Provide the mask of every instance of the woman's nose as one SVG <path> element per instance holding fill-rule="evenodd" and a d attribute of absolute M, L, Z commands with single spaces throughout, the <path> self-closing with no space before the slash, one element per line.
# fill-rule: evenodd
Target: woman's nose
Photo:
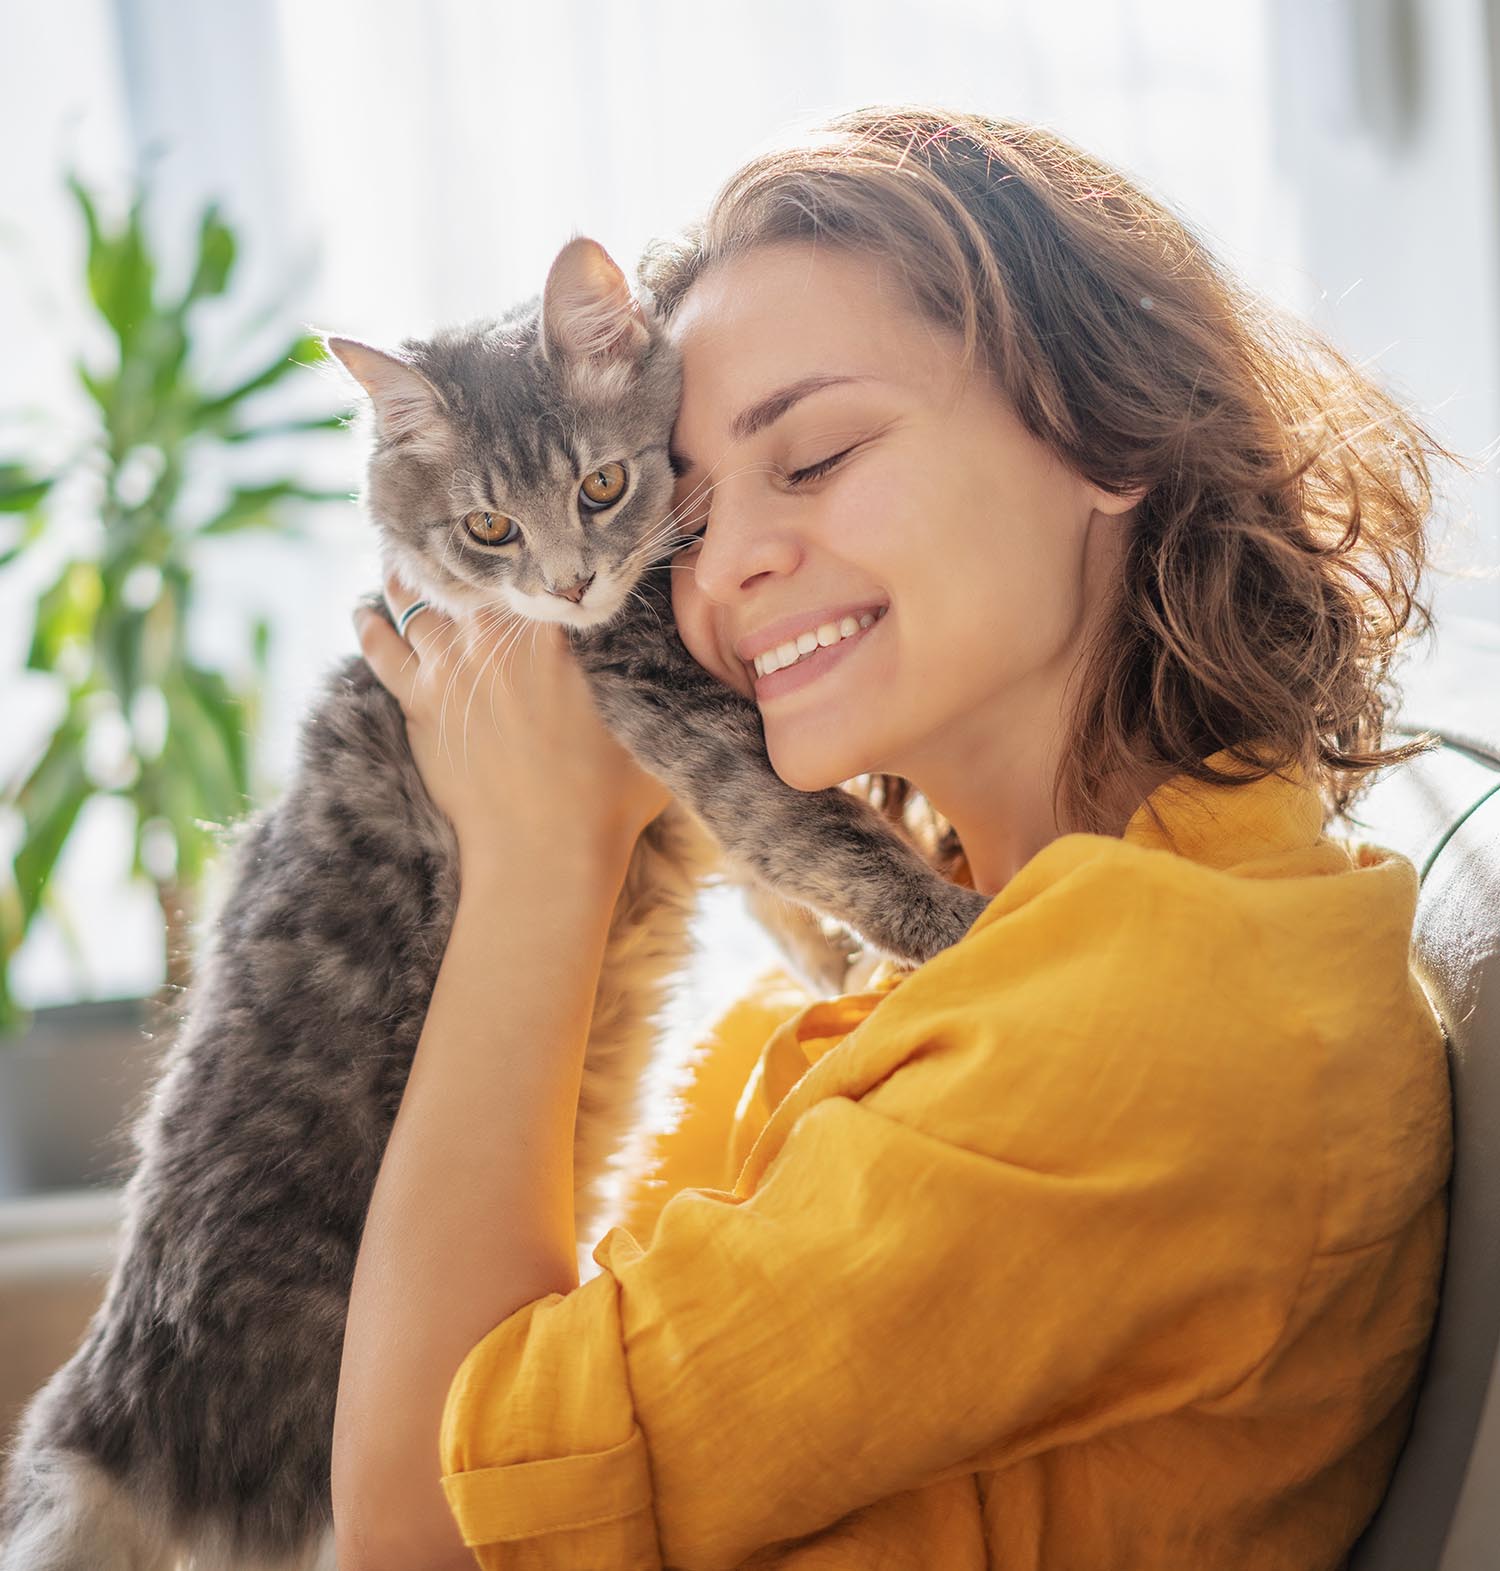
<path fill-rule="evenodd" d="M 784 574 L 791 571 L 801 556 L 801 547 L 787 521 L 775 518 L 776 508 L 723 484 L 715 488 L 700 516 L 705 533 L 689 555 L 697 588 L 708 598 L 720 604 L 730 604 L 757 578 L 767 573 Z"/>

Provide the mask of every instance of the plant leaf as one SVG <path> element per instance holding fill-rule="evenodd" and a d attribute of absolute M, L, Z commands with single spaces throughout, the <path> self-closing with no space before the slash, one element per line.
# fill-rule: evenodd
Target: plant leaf
<path fill-rule="evenodd" d="M 13 872 L 20 903 L 19 941 L 23 938 L 40 904 L 42 895 L 81 809 L 95 789 L 84 773 L 82 732 L 75 714 L 70 713 L 53 737 L 43 757 L 17 795 L 16 803 L 24 818 L 23 838 L 13 860 Z"/>
<path fill-rule="evenodd" d="M 201 298 L 221 295 L 225 292 L 236 262 L 237 246 L 234 232 L 220 219 L 218 204 L 212 203 L 204 208 L 200 223 L 198 253 L 195 271 L 186 293 L 178 308 L 179 313 Z"/>
<path fill-rule="evenodd" d="M 26 669 L 48 672 L 55 672 L 62 650 L 71 642 L 91 642 L 102 595 L 102 581 L 97 565 L 93 562 L 75 560 L 67 564 L 60 575 L 38 600 L 33 634 L 25 662 Z"/>
<path fill-rule="evenodd" d="M 252 657 L 256 669 L 263 683 L 269 677 L 269 657 L 272 633 L 270 618 L 259 616 L 254 621 L 252 635 Z"/>
<path fill-rule="evenodd" d="M 37 477 L 18 463 L 0 463 L 0 513 L 29 513 L 47 494 L 54 482 L 52 477 Z"/>
<path fill-rule="evenodd" d="M 0 1034 L 12 1035 L 23 1029 L 30 1019 L 29 1015 L 17 1005 L 9 989 L 7 968 L 0 963 Z M 7 945 L 9 941 L 4 929 L 0 929 L 0 940 Z M 14 951 L 5 946 L 0 952 L 6 959 Z"/>
<path fill-rule="evenodd" d="M 139 190 L 122 228 L 110 235 L 99 222 L 96 203 L 76 175 L 69 175 L 68 183 L 83 213 L 88 235 L 88 281 L 91 298 L 120 341 L 122 359 L 128 356 L 137 331 L 151 312 L 155 270 L 144 233 L 145 189 Z"/>
<path fill-rule="evenodd" d="M 146 613 L 120 605 L 111 615 L 100 619 L 97 627 L 96 648 L 104 674 L 117 696 L 122 708 L 128 710 L 142 682 L 147 626 Z"/>
<path fill-rule="evenodd" d="M 177 882 L 189 888 L 197 883 L 216 844 L 214 828 L 239 818 L 248 806 L 245 796 L 235 788 L 232 766 L 217 730 L 180 685 L 167 695 L 172 716 L 166 745 L 154 771 L 154 784 L 161 814 L 171 824 L 177 847 Z"/>
<path fill-rule="evenodd" d="M 346 430 L 353 410 L 345 412 L 284 421 L 264 426 L 222 432 L 222 440 L 234 443 L 257 440 L 263 437 L 295 434 L 305 432 Z"/>
<path fill-rule="evenodd" d="M 250 792 L 248 733 L 246 722 L 247 700 L 232 689 L 222 673 L 201 668 L 185 662 L 182 669 L 185 691 L 218 735 L 230 770 L 237 811 L 244 806 Z"/>
<path fill-rule="evenodd" d="M 151 396 L 158 412 L 171 407 L 178 402 L 178 384 L 189 350 L 189 340 L 180 318 L 175 314 L 154 318 L 151 333 L 143 340 L 149 348 L 151 363 Z"/>
<path fill-rule="evenodd" d="M 0 888 L 0 1034 L 10 1034 L 24 1026 L 29 1014 L 17 1004 L 10 990 L 8 973 L 10 959 L 19 948 L 22 940 L 20 902 L 12 882 L 8 879 Z"/>
<path fill-rule="evenodd" d="M 227 414 L 244 399 L 277 383 L 294 370 L 310 368 L 325 358 L 322 342 L 315 334 L 299 334 L 279 356 L 253 375 L 224 393 L 200 403 L 197 413 L 205 421 Z"/>
<path fill-rule="evenodd" d="M 18 539 L 9 547 L 0 553 L 0 570 L 17 559 L 39 540 L 45 531 L 46 517 L 42 512 L 34 512 L 25 521 Z"/>
<path fill-rule="evenodd" d="M 84 186 L 76 173 L 70 171 L 66 178 L 66 184 L 76 201 L 85 224 L 87 242 L 86 265 L 91 281 L 97 261 L 106 244 L 98 218 L 97 209 L 91 194 Z"/>
<path fill-rule="evenodd" d="M 180 848 L 185 827 L 193 820 L 206 816 L 224 822 L 239 815 L 246 807 L 245 752 L 242 736 L 237 735 L 241 719 L 237 706 L 225 687 L 216 695 L 207 684 L 197 691 L 183 670 L 177 673 L 179 679 L 164 688 L 170 716 L 167 741 L 161 760 L 174 808 L 169 813 L 179 831 Z M 227 696 L 230 709 L 222 707 Z M 177 788 L 190 787 L 186 794 Z"/>
<path fill-rule="evenodd" d="M 81 360 L 75 362 L 75 370 L 81 384 L 108 420 L 112 412 L 118 381 L 116 376 L 95 376 Z"/>
<path fill-rule="evenodd" d="M 301 532 L 285 515 L 281 504 L 293 500 L 313 502 L 348 501 L 348 491 L 329 491 L 306 486 L 294 481 L 278 481 L 263 486 L 235 488 L 226 507 L 193 532 L 199 536 L 223 535 L 253 528 L 285 530 L 291 536 Z"/>

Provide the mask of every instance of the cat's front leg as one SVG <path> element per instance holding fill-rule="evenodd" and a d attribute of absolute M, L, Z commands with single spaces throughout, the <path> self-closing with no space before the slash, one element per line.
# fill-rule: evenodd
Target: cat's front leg
<path fill-rule="evenodd" d="M 699 666 L 682 643 L 672 616 L 669 579 L 655 568 L 642 580 L 625 614 L 607 626 L 575 637 L 574 644 L 607 724 L 641 762 L 687 804 L 729 855 L 775 892 L 847 925 L 869 945 L 901 961 L 918 965 L 962 938 L 988 903 L 986 895 L 949 883 L 872 805 L 836 787 L 816 792 L 799 792 L 777 777 L 767 755 L 761 718 L 755 705 Z"/>
<path fill-rule="evenodd" d="M 838 788 L 804 794 L 787 785 L 761 760 L 742 754 L 706 776 L 684 767 L 682 791 L 727 851 L 773 891 L 845 924 L 867 945 L 908 964 L 920 964 L 962 939 L 989 902 L 986 895 L 946 881 L 870 804 Z"/>

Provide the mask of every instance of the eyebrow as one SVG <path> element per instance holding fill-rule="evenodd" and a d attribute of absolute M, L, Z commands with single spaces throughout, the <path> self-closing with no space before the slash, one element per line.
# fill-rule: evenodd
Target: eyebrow
<path fill-rule="evenodd" d="M 730 421 L 731 438 L 744 442 L 773 424 L 803 399 L 828 387 L 878 379 L 867 375 L 829 374 L 813 374 L 786 385 L 747 407 Z M 695 461 L 687 454 L 669 449 L 669 457 L 682 472 L 696 468 Z"/>

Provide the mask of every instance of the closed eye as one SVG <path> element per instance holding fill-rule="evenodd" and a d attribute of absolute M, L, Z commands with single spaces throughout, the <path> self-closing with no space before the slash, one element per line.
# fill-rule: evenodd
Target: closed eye
<path fill-rule="evenodd" d="M 786 482 L 794 487 L 810 483 L 824 475 L 853 450 L 853 445 L 815 464 L 794 472 L 786 476 Z M 701 540 L 707 529 L 707 521 L 691 534 L 684 532 L 678 536 L 684 550 L 689 544 Z M 680 478 L 685 468 L 675 458 L 669 457 L 673 472 Z"/>
<path fill-rule="evenodd" d="M 832 455 L 824 460 L 788 475 L 787 482 L 792 485 L 801 485 L 821 477 L 852 451 L 852 447 Z"/>

